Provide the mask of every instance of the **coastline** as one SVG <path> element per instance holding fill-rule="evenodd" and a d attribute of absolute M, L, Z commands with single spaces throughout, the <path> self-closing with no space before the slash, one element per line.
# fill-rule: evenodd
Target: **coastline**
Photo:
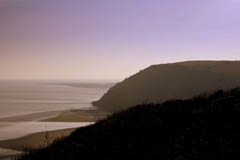
<path fill-rule="evenodd" d="M 27 134 L 20 136 L 15 137 L 17 138 L 12 138 L 0 140 L 0 155 L 6 155 L 5 157 L 13 156 L 20 153 L 25 149 L 23 148 L 34 148 L 34 149 L 38 148 L 43 147 L 46 140 L 45 137 L 47 132 L 49 137 L 48 142 L 49 144 L 57 139 L 65 137 L 71 134 L 75 129 L 89 125 L 93 124 L 98 121 L 108 116 L 110 113 L 102 112 L 95 109 L 83 109 L 81 110 L 73 110 L 59 111 L 55 111 L 36 113 L 24 115 L 10 117 L 0 118 L 0 126 L 5 127 L 9 127 L 9 125 L 20 124 L 36 123 L 57 124 L 63 124 L 61 123 L 75 125 L 84 124 L 78 127 L 59 129 L 55 129 L 47 128 L 47 131 L 39 131 Z M 5 154 L 7 149 L 9 155 Z M 24 126 L 20 128 L 24 130 Z"/>
<path fill-rule="evenodd" d="M 4 117 L 0 118 L 0 122 L 25 122 L 40 121 L 46 119 L 55 117 L 63 111 L 49 111 L 47 112 L 39 112 L 27 114 L 20 115 L 18 116 L 14 116 Z"/>
<path fill-rule="evenodd" d="M 77 129 L 75 128 L 71 128 L 69 129 L 64 129 L 52 131 L 44 132 L 40 132 L 27 135 L 19 138 L 6 140 L 0 141 L 0 148 L 13 150 L 14 151 L 22 151 L 27 148 L 37 149 L 45 146 L 46 145 L 45 143 L 51 144 L 53 142 L 58 139 L 64 138 L 65 137 L 69 135 L 74 131 Z M 46 141 L 46 134 L 48 135 L 48 139 Z"/>
<path fill-rule="evenodd" d="M 1 152 L 0 159 L 3 160 L 12 160 L 13 157 L 19 154 L 21 154 L 21 152 L 19 151 L 14 150 L 10 149 L 8 149 L 0 148 L 0 154 Z"/>
<path fill-rule="evenodd" d="M 48 118 L 40 121 L 44 122 L 95 122 L 105 118 L 109 115 L 111 114 L 107 112 L 102 112 L 94 109 L 90 110 L 90 109 L 88 110 L 72 110 L 64 111 L 55 116 L 51 118 Z"/>
<path fill-rule="evenodd" d="M 49 144 L 53 143 L 55 140 L 63 138 L 70 135 L 70 134 L 76 130 L 76 128 L 71 128 L 73 129 L 65 129 L 52 131 L 46 132 L 41 132 L 30 134 L 19 138 L 6 140 L 0 141 L 0 159 L 5 160 L 11 160 L 16 156 L 23 153 L 25 149 L 38 149 L 43 147 L 46 146 L 46 143 Z M 46 139 L 46 133 L 47 133 L 48 137 L 47 141 Z"/>
<path fill-rule="evenodd" d="M 55 99 L 55 92 L 51 92 L 56 90 L 59 99 L 62 99 L 63 96 L 58 94 L 59 91 L 69 93 L 63 97 L 67 96 L 68 99 L 73 100 L 77 99 L 81 106 L 81 107 L 72 106 L 68 107 L 74 109 L 64 109 L 65 107 L 56 108 L 52 106 L 53 110 L 45 110 L 38 112 L 31 112 L 35 110 L 30 110 L 30 113 L 24 113 L 16 111 L 15 115 L 4 115 L 0 116 L 0 128 L 1 132 L 0 137 L 0 159 L 8 159 L 13 156 L 20 153 L 26 148 L 38 148 L 44 146 L 46 133 L 49 134 L 49 143 L 51 143 L 55 140 L 69 135 L 77 128 L 78 128 L 93 124 L 98 121 L 106 117 L 111 113 L 106 113 L 99 111 L 95 108 L 91 106 L 91 102 L 100 97 L 106 90 L 115 84 L 110 82 L 104 83 L 71 83 L 63 82 L 59 83 L 55 82 L 37 82 L 41 85 L 36 85 L 36 82 L 30 84 L 25 82 L 18 86 L 14 83 L 14 89 L 10 90 L 14 97 L 22 97 L 22 95 L 19 95 L 19 90 L 27 90 L 26 94 L 27 98 L 32 96 L 30 93 L 34 91 L 33 98 L 38 96 L 42 97 L 44 101 L 49 102 L 49 97 Z M 79 102 L 82 101 L 81 96 L 85 97 L 87 96 L 91 96 L 87 101 L 83 98 L 85 104 L 83 105 Z M 90 92 L 86 95 L 84 91 L 89 88 Z M 9 88 L 8 82 L 7 85 L 3 84 L 3 88 Z M 42 91 L 46 92 L 46 95 L 42 96 Z M 29 107 L 28 102 L 26 100 L 27 107 Z M 97 92 L 95 94 L 94 90 L 95 88 Z M 38 104 L 38 97 L 36 102 Z M 22 101 L 21 103 L 24 108 Z M 5 99 L 3 102 L 5 103 Z M 12 106 L 9 107 L 13 108 Z"/>
<path fill-rule="evenodd" d="M 1 130 L 0 141 L 5 140 L 13 139 L 25 136 L 31 134 L 40 132 L 45 131 L 51 131 L 65 129 L 82 127 L 87 125 L 92 124 L 99 120 L 103 119 L 109 115 L 109 113 L 106 113 L 95 110 L 83 109 L 85 110 L 77 110 L 61 111 L 57 111 L 37 113 L 18 116 L 2 118 L 0 118 L 0 126 Z"/>

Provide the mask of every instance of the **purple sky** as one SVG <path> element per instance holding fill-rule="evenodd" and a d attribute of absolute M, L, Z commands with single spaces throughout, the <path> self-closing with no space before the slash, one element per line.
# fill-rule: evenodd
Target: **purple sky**
<path fill-rule="evenodd" d="M 46 79 L 50 78 L 73 79 L 122 79 L 150 65 L 155 64 L 179 61 L 192 60 L 218 60 L 222 59 L 233 60 L 240 59 L 240 0 L 0 0 L 0 79 L 13 79 L 17 78 L 32 79 Z"/>

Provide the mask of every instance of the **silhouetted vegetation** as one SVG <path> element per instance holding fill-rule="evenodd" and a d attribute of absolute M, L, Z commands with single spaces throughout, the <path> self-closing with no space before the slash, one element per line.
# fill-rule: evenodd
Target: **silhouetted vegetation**
<path fill-rule="evenodd" d="M 94 125 L 76 130 L 75 132 L 68 137 L 58 141 L 44 149 L 36 150 L 22 156 L 19 160 L 88 160 L 93 159 L 116 160 L 136 159 L 185 160 L 234 160 L 238 159 L 240 151 L 240 88 L 227 91 L 217 91 L 215 94 L 198 96 L 188 100 L 173 100 L 160 104 L 145 104 L 134 107 L 122 112 L 113 115 L 104 120 L 100 121 Z"/>

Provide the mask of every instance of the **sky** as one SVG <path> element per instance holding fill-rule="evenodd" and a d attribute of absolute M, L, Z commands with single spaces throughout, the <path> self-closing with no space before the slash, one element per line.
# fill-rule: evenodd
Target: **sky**
<path fill-rule="evenodd" d="M 123 79 L 151 65 L 156 64 L 192 60 L 240 60 L 240 0 L 0 0 L 0 79 Z"/>

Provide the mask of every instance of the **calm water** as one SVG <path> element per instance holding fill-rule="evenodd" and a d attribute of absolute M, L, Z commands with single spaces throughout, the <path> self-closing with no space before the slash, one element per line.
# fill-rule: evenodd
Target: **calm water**
<path fill-rule="evenodd" d="M 100 98 L 109 88 L 109 86 L 104 84 L 110 82 L 96 82 L 95 80 L 94 85 L 86 85 L 85 86 L 86 82 L 75 81 L 76 82 L 70 81 L 30 81 L 0 81 L 0 117 L 7 117 L 30 114 L 35 113 L 66 110 L 75 109 L 82 109 L 92 107 L 91 102 L 96 100 Z M 56 130 L 60 129 L 80 127 L 89 124 L 87 123 L 83 123 L 47 122 L 37 122 L 34 120 L 31 122 L 0 122 L 0 140 L 16 138 L 37 132 L 45 131 L 47 126 L 47 130 Z M 74 83 L 74 87 L 70 86 Z M 87 82 L 88 83 L 94 83 L 92 82 Z"/>
<path fill-rule="evenodd" d="M 64 110 L 75 109 L 79 109 L 89 107 L 91 107 L 91 102 L 96 100 L 100 98 L 110 87 L 102 87 L 103 82 L 93 82 L 99 84 L 99 88 L 97 85 L 94 85 L 95 88 L 86 86 L 84 87 L 73 87 L 65 85 L 61 85 L 62 83 L 67 84 L 73 83 L 73 81 L 62 81 L 61 83 L 56 81 L 0 81 L 0 117 L 5 117 L 31 113 Z M 78 84 L 84 83 L 75 81 L 74 83 L 80 83 Z M 93 83 L 92 81 L 87 83 Z"/>

